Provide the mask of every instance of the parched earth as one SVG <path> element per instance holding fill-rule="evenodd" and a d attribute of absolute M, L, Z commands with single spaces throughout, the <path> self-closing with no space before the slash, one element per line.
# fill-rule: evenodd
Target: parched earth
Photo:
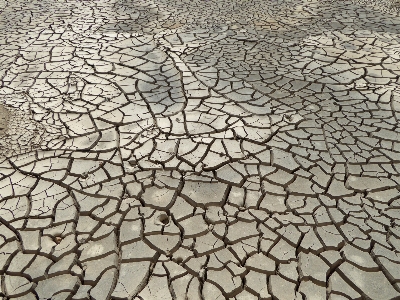
<path fill-rule="evenodd" d="M 287 300 L 400 299 L 400 18 L 395 1 L 203 0 L 0 0 L 0 298 L 25 300 L 104 299 L 165 300 L 259 300 L 274 299 Z"/>

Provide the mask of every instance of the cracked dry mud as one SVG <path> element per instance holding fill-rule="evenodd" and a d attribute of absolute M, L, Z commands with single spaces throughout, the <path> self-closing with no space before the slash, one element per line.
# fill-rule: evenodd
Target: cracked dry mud
<path fill-rule="evenodd" d="M 329 299 L 400 299 L 400 18 L 393 1 L 209 0 L 0 0 L 0 279 L 0 298 L 25 300 L 66 299 L 204 300 Z"/>

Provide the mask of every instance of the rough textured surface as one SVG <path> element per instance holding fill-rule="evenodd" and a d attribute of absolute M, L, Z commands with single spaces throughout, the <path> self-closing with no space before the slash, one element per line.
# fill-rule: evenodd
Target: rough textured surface
<path fill-rule="evenodd" d="M 400 52 L 400 19 L 393 1 L 173 0 L 0 0 L 0 299 L 59 299 L 211 300 L 322 299 L 400 299 Z"/>

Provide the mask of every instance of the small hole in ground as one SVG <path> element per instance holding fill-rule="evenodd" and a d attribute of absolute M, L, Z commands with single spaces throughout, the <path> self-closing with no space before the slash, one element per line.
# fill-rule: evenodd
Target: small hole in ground
<path fill-rule="evenodd" d="M 158 221 L 163 224 L 166 225 L 169 223 L 169 218 L 167 214 L 165 213 L 163 213 L 158 216 Z"/>
<path fill-rule="evenodd" d="M 175 260 L 175 262 L 179 264 L 183 262 L 183 258 L 181 257 L 177 257 Z"/>

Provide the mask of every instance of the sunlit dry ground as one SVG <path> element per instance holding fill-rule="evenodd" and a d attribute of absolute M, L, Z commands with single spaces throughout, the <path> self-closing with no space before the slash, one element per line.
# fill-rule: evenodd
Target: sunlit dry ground
<path fill-rule="evenodd" d="M 0 0 L 0 277 L 0 298 L 25 300 L 106 299 L 164 300 L 169 299 L 191 300 L 400 299 L 400 87 L 400 21 L 395 2 L 225 0 L 80 0 L 57 1 L 43 0 Z"/>

